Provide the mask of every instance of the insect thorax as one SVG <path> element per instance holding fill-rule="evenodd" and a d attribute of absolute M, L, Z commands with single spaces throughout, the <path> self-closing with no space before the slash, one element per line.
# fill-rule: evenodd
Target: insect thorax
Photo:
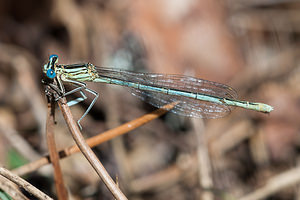
<path fill-rule="evenodd" d="M 67 65 L 61 65 L 57 66 L 57 71 L 59 71 L 59 73 L 67 79 L 69 79 L 79 81 L 92 81 L 98 77 L 97 72 L 93 64 L 87 63 L 89 64 L 85 64 Z"/>

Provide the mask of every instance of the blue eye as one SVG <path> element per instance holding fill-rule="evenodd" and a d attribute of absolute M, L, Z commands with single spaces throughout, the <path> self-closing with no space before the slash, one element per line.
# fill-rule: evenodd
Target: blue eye
<path fill-rule="evenodd" d="M 52 60 L 54 58 L 58 59 L 58 55 L 54 54 L 52 54 L 51 56 L 50 54 L 49 60 Z"/>
<path fill-rule="evenodd" d="M 46 73 L 47 77 L 51 79 L 55 78 L 56 74 L 54 70 L 52 69 L 48 69 Z"/>

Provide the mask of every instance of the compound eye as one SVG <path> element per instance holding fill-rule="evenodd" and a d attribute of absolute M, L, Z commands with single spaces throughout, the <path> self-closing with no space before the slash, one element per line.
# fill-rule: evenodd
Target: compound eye
<path fill-rule="evenodd" d="M 51 79 L 55 78 L 56 74 L 54 70 L 52 69 L 48 69 L 46 73 L 47 77 Z"/>
<path fill-rule="evenodd" d="M 54 58 L 58 59 L 58 56 L 56 54 L 52 54 L 51 56 L 50 54 L 49 60 L 50 60 Z"/>

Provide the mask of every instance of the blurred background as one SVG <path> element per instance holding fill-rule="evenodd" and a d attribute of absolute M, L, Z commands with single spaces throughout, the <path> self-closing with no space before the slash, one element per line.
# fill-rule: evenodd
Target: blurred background
<path fill-rule="evenodd" d="M 299 60 L 300 2 L 295 0 L 262 0 L 258 1 L 234 0 L 219 1 L 215 0 L 154 0 L 150 1 L 136 0 L 111 1 L 103 0 L 29 0 L 25 1 L 9 0 L 0 0 L 0 163 L 10 169 L 35 160 L 47 152 L 45 133 L 46 109 L 46 100 L 41 82 L 42 74 L 41 67 L 52 53 L 59 55 L 59 63 L 67 64 L 85 62 L 90 62 L 97 66 L 113 67 L 135 71 L 189 75 L 230 85 L 239 93 L 239 99 L 257 102 L 263 102 L 273 106 L 274 110 L 270 115 L 242 109 L 235 109 L 227 116 L 220 119 L 205 120 L 182 117 L 170 113 L 126 135 L 100 145 L 93 149 L 112 177 L 117 178 L 121 188 L 129 199 L 277 199 L 300 199 L 299 177 L 300 139 L 299 134 L 300 122 L 300 64 Z M 126 88 L 91 83 L 87 85 L 101 94 L 90 114 L 81 122 L 85 137 L 91 137 L 156 109 L 131 95 Z M 81 154 L 76 154 L 61 161 L 66 186 L 72 199 L 112 199 L 111 195 L 92 168 Z M 24 178 L 47 194 L 55 198 L 55 190 L 51 166 L 46 166 Z M 58 149 L 71 145 L 73 141 L 58 109 L 56 115 L 57 124 L 55 128 Z M 92 95 L 86 101 L 71 108 L 74 117 L 78 120 L 92 100 Z M 75 94 L 69 99 L 76 98 L 79 94 Z"/>

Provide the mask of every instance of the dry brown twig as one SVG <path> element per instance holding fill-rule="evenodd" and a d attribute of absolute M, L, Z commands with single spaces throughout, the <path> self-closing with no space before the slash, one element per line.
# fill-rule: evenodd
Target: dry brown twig
<path fill-rule="evenodd" d="M 54 0 L 53 3 L 52 14 L 55 19 L 59 22 L 64 24 L 68 31 L 70 36 L 70 42 L 71 56 L 77 58 L 85 58 L 88 54 L 88 37 L 86 24 L 83 17 L 79 7 L 74 1 L 70 0 L 61 1 L 59 0 Z M 71 18 L 68 13 L 73 13 Z"/>
<path fill-rule="evenodd" d="M 91 149 L 87 144 L 85 140 L 80 131 L 78 126 L 74 120 L 70 110 L 67 104 L 67 101 L 65 97 L 59 99 L 58 103 L 61 111 L 74 140 L 83 154 L 95 170 L 99 176 L 113 195 L 116 199 L 124 200 L 127 199 L 120 189 L 115 183 L 106 170 L 100 161 Z"/>
<path fill-rule="evenodd" d="M 300 183 L 300 167 L 296 168 L 294 168 L 290 170 L 284 172 L 274 177 L 267 181 L 266 185 L 252 192 L 247 195 L 240 198 L 239 200 L 255 200 L 266 199 L 267 197 L 288 187 L 290 187 Z"/>
<path fill-rule="evenodd" d="M 54 175 L 55 183 L 57 194 L 58 199 L 61 200 L 68 199 L 68 193 L 66 189 L 64 184 L 63 177 L 61 169 L 59 162 L 59 156 L 56 147 L 54 131 L 54 127 L 55 119 L 54 120 L 55 112 L 55 104 L 54 97 L 52 96 L 47 96 L 48 102 L 47 118 L 46 125 L 46 131 L 48 148 L 51 162 L 54 169 Z"/>
<path fill-rule="evenodd" d="M 1 175 L 6 178 L 18 185 L 18 186 L 23 188 L 28 192 L 32 194 L 40 199 L 45 200 L 53 200 L 49 196 L 45 194 L 29 183 L 23 179 L 18 176 L 14 174 L 8 170 L 2 167 L 0 167 L 0 175 Z"/>
<path fill-rule="evenodd" d="M 167 112 L 168 112 L 168 110 L 172 109 L 174 105 L 170 104 L 167 105 L 154 111 L 136 119 L 126 123 L 120 126 L 110 130 L 104 132 L 97 135 L 86 140 L 86 142 L 90 147 L 94 147 L 102 143 L 110 140 L 118 136 L 122 135 L 139 127 L 159 117 Z M 38 160 L 30 163 L 26 165 L 20 167 L 13 170 L 14 173 L 20 175 L 24 175 L 34 171 L 45 165 L 50 163 L 49 156 L 47 155 Z M 59 153 L 60 158 L 64 158 L 69 156 L 75 153 L 79 152 L 79 148 L 75 145 L 63 149 Z"/>
<path fill-rule="evenodd" d="M 19 133 L 11 126 L 7 122 L 3 117 L 0 117 L 0 131 L 1 133 L 10 144 L 13 147 L 25 158 L 30 161 L 33 161 L 38 159 L 41 157 Z"/>
<path fill-rule="evenodd" d="M 197 151 L 198 165 L 199 183 L 202 188 L 213 188 L 214 184 L 213 185 L 212 171 L 212 167 L 209 155 L 208 149 L 207 138 L 205 137 L 204 130 L 204 123 L 202 119 L 193 119 L 193 121 L 195 132 L 197 139 Z M 211 191 L 207 190 L 209 191 L 203 191 L 201 195 L 201 199 L 206 200 L 212 200 L 214 199 L 214 195 Z"/>
<path fill-rule="evenodd" d="M 4 177 L 0 176 L 0 189 L 10 196 L 12 198 L 15 200 L 28 200 L 28 199 L 19 189 L 15 184 L 11 182 L 7 179 Z"/>
<path fill-rule="evenodd" d="M 165 168 L 161 170 L 141 177 L 136 178 L 131 181 L 129 186 L 131 192 L 136 193 L 145 193 L 151 191 L 161 191 L 165 189 L 180 183 L 185 179 L 190 179 L 190 177 L 194 177 L 198 172 L 198 166 L 196 154 L 193 154 L 188 156 L 182 156 L 176 163 Z"/>
<path fill-rule="evenodd" d="M 41 139 L 40 148 L 46 151 L 46 140 L 44 132 L 45 130 L 45 125 L 46 119 L 45 115 L 41 115 L 41 113 L 46 113 L 44 101 L 37 86 L 39 85 L 34 82 L 35 78 L 32 70 L 32 66 L 38 64 L 33 55 L 26 50 L 17 46 L 0 43 L 0 53 L 1 51 L 0 58 L 1 62 L 6 63 L 14 68 L 16 72 L 16 76 L 18 84 L 21 89 L 21 91 L 29 103 L 31 107 L 36 120 L 38 123 L 38 132 Z M 26 156 L 30 155 L 30 160 L 36 156 L 40 157 L 37 153 L 33 153 Z"/>

